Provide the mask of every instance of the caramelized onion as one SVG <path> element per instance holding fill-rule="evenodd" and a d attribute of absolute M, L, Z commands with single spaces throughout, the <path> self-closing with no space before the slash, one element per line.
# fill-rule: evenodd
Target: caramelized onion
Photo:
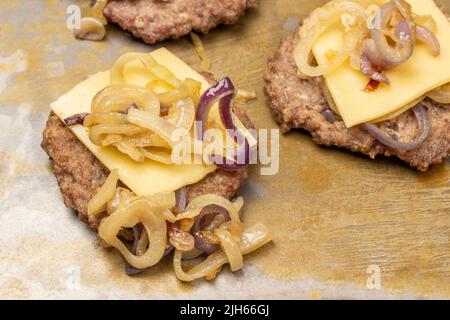
<path fill-rule="evenodd" d="M 383 57 L 377 48 L 377 47 L 374 40 L 372 39 L 367 39 L 364 43 L 364 55 L 370 60 L 372 64 L 381 68 L 385 70 L 387 69 L 391 69 L 395 67 L 395 64 L 393 64 L 389 62 L 385 59 Z"/>
<path fill-rule="evenodd" d="M 369 92 L 367 93 L 373 92 L 379 88 L 380 82 L 376 80 L 370 79 L 370 80 L 366 86 L 365 85 L 364 91 Z"/>
<path fill-rule="evenodd" d="M 428 97 L 435 101 L 436 102 L 444 104 L 450 104 L 450 83 L 447 83 L 447 84 L 432 91 L 428 93 Z"/>
<path fill-rule="evenodd" d="M 414 28 L 413 28 L 415 24 L 414 19 L 412 15 L 412 8 L 410 4 L 404 0 L 393 0 L 393 2 L 397 8 L 397 9 L 401 15 L 405 18 L 406 22 L 411 30 L 411 34 L 413 39 L 415 38 L 415 32 Z"/>
<path fill-rule="evenodd" d="M 170 106 L 176 104 L 180 100 L 191 98 L 193 102 L 197 105 L 199 101 L 200 92 L 201 88 L 201 83 L 195 80 L 188 78 L 181 82 L 179 86 L 172 90 L 166 91 L 162 93 L 156 94 L 161 104 L 165 106 Z M 152 87 L 152 82 L 148 82 L 150 83 L 146 86 L 150 88 Z"/>
<path fill-rule="evenodd" d="M 132 109 L 134 110 L 130 110 L 127 116 L 129 122 L 135 124 L 139 128 L 146 129 L 156 133 L 171 147 L 172 147 L 178 142 L 173 139 L 174 134 L 179 128 L 167 120 L 160 117 L 151 113 L 145 111 Z"/>
<path fill-rule="evenodd" d="M 64 119 L 64 121 L 67 126 L 82 125 L 85 119 L 89 114 L 90 113 L 78 113 L 80 114 L 76 114 Z"/>
<path fill-rule="evenodd" d="M 93 113 L 89 114 L 84 118 L 83 125 L 86 127 L 92 127 L 92 126 L 101 124 L 116 125 L 126 124 L 128 123 L 126 115 L 114 112 L 100 112 L 96 113 Z"/>
<path fill-rule="evenodd" d="M 435 34 L 437 30 L 437 25 L 435 21 L 431 15 L 422 15 L 418 16 L 415 16 L 414 20 L 415 24 L 421 26 L 425 27 L 433 33 Z"/>
<path fill-rule="evenodd" d="M 213 274 L 223 265 L 228 262 L 228 258 L 224 252 L 218 251 L 208 256 L 205 260 L 188 271 L 184 271 L 182 267 L 182 260 L 184 255 L 183 251 L 175 250 L 173 261 L 173 265 L 177 276 L 181 281 L 192 281 Z M 244 255 L 249 253 L 261 247 L 272 240 L 271 239 L 269 232 L 265 226 L 261 224 L 258 224 L 245 230 L 241 237 L 240 244 L 241 254 Z"/>
<path fill-rule="evenodd" d="M 377 140 L 381 143 L 386 146 L 394 149 L 411 151 L 416 149 L 426 140 L 429 135 L 431 127 L 428 116 L 427 111 L 422 104 L 420 104 L 412 109 L 417 120 L 420 134 L 416 139 L 412 141 L 407 143 L 398 141 L 389 136 L 384 132 L 377 126 L 373 124 L 367 123 L 363 124 L 364 128 Z"/>
<path fill-rule="evenodd" d="M 234 119 L 231 106 L 235 91 L 234 85 L 228 77 L 226 77 L 210 88 L 202 95 L 199 106 L 196 113 L 196 131 L 197 139 L 203 140 L 204 134 L 207 128 L 207 121 L 209 112 L 212 106 L 219 100 L 219 114 L 224 127 L 235 135 L 235 141 L 239 142 L 237 153 L 233 155 L 232 159 L 217 155 L 212 155 L 211 158 L 214 164 L 224 170 L 237 170 L 249 164 L 250 160 L 250 145 L 247 139 L 239 129 L 238 129 Z"/>
<path fill-rule="evenodd" d="M 140 255 L 145 252 L 148 245 L 148 235 L 144 230 L 140 231 L 140 229 L 137 225 L 132 228 L 134 238 L 131 252 L 136 255 Z M 126 274 L 131 275 L 135 275 L 143 272 L 149 268 L 138 269 L 132 266 L 126 260 L 125 265 L 125 270 Z M 170 242 L 167 246 L 162 258 L 166 257 L 171 252 L 173 251 L 174 247 Z"/>
<path fill-rule="evenodd" d="M 191 231 L 194 236 L 195 242 L 195 247 L 200 250 L 209 254 L 219 250 L 219 246 L 217 244 L 213 244 L 207 241 L 200 231 L 205 228 L 205 224 L 208 225 L 218 215 L 223 215 L 225 221 L 230 221 L 231 219 L 230 215 L 227 209 L 221 206 L 215 204 L 211 204 L 203 208 L 200 213 L 197 217 Z M 208 224 L 204 222 L 205 218 L 208 218 Z"/>
<path fill-rule="evenodd" d="M 185 187 L 181 187 L 183 188 L 179 189 L 175 192 L 176 200 L 176 208 L 180 210 L 185 210 L 187 203 L 187 188 Z"/>
<path fill-rule="evenodd" d="M 197 123 L 196 128 L 196 135 L 198 140 L 203 140 L 204 133 L 207 129 L 207 123 L 209 112 L 214 104 L 218 101 L 228 96 L 232 96 L 234 93 L 234 87 L 230 79 L 227 77 L 219 81 L 219 82 L 215 85 L 206 90 L 201 97 L 199 105 L 197 109 L 195 119 Z"/>
<path fill-rule="evenodd" d="M 328 122 L 333 123 L 337 121 L 338 120 L 334 112 L 330 109 L 325 109 L 325 110 L 321 112 L 321 113 Z"/>
<path fill-rule="evenodd" d="M 84 40 L 98 41 L 103 40 L 106 34 L 106 30 L 104 24 L 99 19 L 92 17 L 83 17 L 80 22 L 80 29 L 74 29 L 74 35 L 77 39 Z"/>
<path fill-rule="evenodd" d="M 112 85 L 107 87 L 96 94 L 91 103 L 92 112 L 126 112 L 130 110 L 130 105 L 136 104 L 141 109 L 158 116 L 160 112 L 160 103 L 157 96 L 152 90 L 129 84 L 123 84 L 121 85 Z"/>
<path fill-rule="evenodd" d="M 299 30 L 299 39 L 295 47 L 294 56 L 298 69 L 299 77 L 304 79 L 304 75 L 314 77 L 325 75 L 335 70 L 349 59 L 351 67 L 378 83 L 390 83 L 384 72 L 406 62 L 412 57 L 417 41 L 425 42 L 434 56 L 440 55 L 440 44 L 438 39 L 435 35 L 436 24 L 431 16 L 418 16 L 413 14 L 411 5 L 406 0 L 399 0 L 383 1 L 384 5 L 379 6 L 379 2 L 375 1 L 349 0 L 333 0 L 313 11 L 305 21 Z M 314 47 L 321 36 L 326 30 L 337 24 L 344 34 L 343 45 L 325 53 L 324 59 L 318 59 L 315 65 L 312 53 Z"/>
<path fill-rule="evenodd" d="M 380 67 L 385 67 L 384 64 L 396 66 L 409 60 L 413 53 L 414 49 L 415 35 L 414 22 L 410 12 L 409 5 L 402 0 L 394 0 L 382 6 L 372 25 L 371 33 L 376 49 L 379 53 L 379 57 L 382 61 L 378 63 L 372 59 L 372 55 L 368 54 L 369 59 L 374 63 Z M 391 19 L 395 13 L 399 13 L 402 17 L 395 27 L 394 35 L 390 35 L 390 27 Z M 387 34 L 392 36 L 390 38 L 396 43 L 394 48 L 388 43 Z"/>
<path fill-rule="evenodd" d="M 312 77 L 325 75 L 337 69 L 349 58 L 351 54 L 359 45 L 365 35 L 365 21 L 364 8 L 359 4 L 355 2 L 343 1 L 331 1 L 323 7 L 315 10 L 311 14 L 305 21 L 299 32 L 299 41 L 295 48 L 294 55 L 296 63 L 301 73 Z M 311 65 L 311 53 L 314 46 L 317 41 L 325 31 L 335 24 L 342 21 L 342 16 L 348 16 L 353 24 L 345 34 L 344 48 L 338 51 L 329 62 L 316 66 Z"/>
<path fill-rule="evenodd" d="M 191 31 L 190 36 L 192 41 L 195 49 L 197 53 L 201 60 L 201 64 L 200 69 L 203 72 L 209 72 L 211 68 L 211 60 L 207 54 L 205 50 L 202 42 L 199 36 Z"/>
<path fill-rule="evenodd" d="M 212 194 L 205 194 L 193 199 L 187 206 L 184 212 L 177 214 L 173 213 L 177 198 L 174 192 L 163 193 L 147 196 L 138 196 L 127 189 L 118 187 L 114 195 L 108 196 L 107 215 L 101 220 L 98 230 L 98 234 L 106 246 L 112 246 L 119 250 L 126 260 L 125 270 L 128 275 L 135 275 L 158 263 L 175 248 L 174 263 L 174 270 L 181 281 L 191 281 L 201 277 L 212 279 L 219 272 L 222 265 L 228 262 L 232 271 L 239 270 L 243 265 L 242 256 L 257 249 L 271 240 L 267 230 L 263 225 L 259 224 L 245 230 L 239 218 L 239 211 L 243 204 L 243 199 L 239 198 L 232 202 L 225 198 Z M 213 252 L 201 263 L 191 260 L 192 268 L 186 273 L 182 268 L 182 258 L 189 259 L 194 259 L 207 252 Z M 131 248 L 119 237 L 119 233 L 124 229 L 133 231 L 133 240 Z M 199 246 L 202 250 L 195 248 Z"/>
<path fill-rule="evenodd" d="M 119 180 L 119 173 L 118 169 L 112 169 L 108 177 L 103 185 L 97 190 L 95 195 L 89 200 L 88 205 L 88 216 L 94 216 L 106 210 L 108 202 L 114 198 L 115 193 L 117 184 Z"/>
<path fill-rule="evenodd" d="M 194 237 L 189 233 L 180 229 L 176 225 L 172 224 L 168 229 L 169 242 L 178 250 L 186 252 L 191 250 L 194 249 L 195 243 Z"/>
<path fill-rule="evenodd" d="M 169 114 L 166 120 L 180 128 L 183 128 L 189 131 L 194 122 L 195 116 L 195 107 L 192 99 L 188 98 L 184 99 L 178 101 L 169 111 Z"/>
<path fill-rule="evenodd" d="M 240 239 L 233 239 L 233 235 L 227 230 L 223 230 L 219 228 L 215 230 L 215 235 L 219 238 L 220 242 L 220 246 L 222 250 L 226 255 L 228 259 L 231 271 L 234 272 L 242 268 L 243 264 L 243 257 L 240 248 L 239 241 Z M 239 238 L 241 237 L 242 232 L 239 233 Z"/>
<path fill-rule="evenodd" d="M 416 25 L 416 33 L 417 39 L 426 44 L 429 49 L 431 50 L 432 54 L 436 57 L 440 55 L 440 43 L 436 36 L 435 36 L 431 30 L 426 27 L 418 25 Z"/>

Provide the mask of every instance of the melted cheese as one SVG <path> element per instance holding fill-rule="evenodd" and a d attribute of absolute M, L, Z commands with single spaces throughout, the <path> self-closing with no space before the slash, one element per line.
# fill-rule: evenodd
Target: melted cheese
<path fill-rule="evenodd" d="M 433 0 L 407 0 L 412 6 L 414 14 L 421 15 L 432 15 L 437 24 L 437 31 L 436 35 L 441 45 L 441 53 L 439 57 L 433 57 L 429 50 L 424 44 L 418 43 L 411 59 L 407 62 L 393 69 L 385 72 L 391 81 L 390 85 L 381 84 L 377 90 L 371 93 L 363 91 L 369 80 L 360 72 L 353 69 L 348 62 L 335 71 L 325 76 L 327 85 L 338 109 L 347 127 L 351 127 L 362 123 L 369 122 L 401 110 L 405 106 L 433 89 L 450 82 L 450 24 L 445 16 L 435 4 Z M 343 42 L 343 34 L 337 27 L 326 32 L 319 40 L 315 46 L 313 52 L 319 64 L 326 62 L 326 54 L 331 50 L 341 47 Z"/>
<path fill-rule="evenodd" d="M 109 170 L 118 169 L 120 180 L 138 195 L 150 195 L 161 192 L 173 191 L 201 180 L 207 175 L 215 170 L 216 166 L 200 165 L 166 165 L 150 160 L 140 163 L 134 161 L 124 154 L 111 147 L 102 148 L 95 145 L 90 141 L 87 129 L 81 126 L 71 126 L 71 130 L 80 140 Z M 74 114 L 85 112 L 90 112 L 92 99 L 96 93 L 110 84 L 110 71 L 105 71 L 93 75 L 51 104 L 52 109 L 62 120 Z M 210 86 L 204 78 L 175 56 L 165 49 L 160 49 L 151 53 L 158 63 L 167 67 L 180 79 L 191 78 L 201 82 L 203 92 Z M 125 72 L 126 82 L 144 86 L 150 80 L 145 72 L 130 72 Z"/>

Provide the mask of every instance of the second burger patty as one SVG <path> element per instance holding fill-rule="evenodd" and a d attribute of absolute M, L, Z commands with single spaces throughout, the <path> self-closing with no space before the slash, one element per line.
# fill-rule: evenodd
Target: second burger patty
<path fill-rule="evenodd" d="M 189 34 L 192 30 L 205 33 L 220 24 L 235 24 L 238 20 L 244 14 L 246 10 L 257 6 L 257 0 L 175 0 L 171 1 L 153 0 L 110 0 L 104 10 L 104 15 L 111 21 L 118 24 L 123 29 L 129 31 L 136 37 L 141 38 L 146 42 L 150 44 L 170 38 L 177 38 Z"/>
<path fill-rule="evenodd" d="M 450 154 L 450 106 L 436 103 L 431 100 L 427 101 L 427 110 L 431 126 L 430 135 L 418 149 L 410 151 L 389 148 L 380 143 L 362 128 L 358 126 L 347 128 L 341 118 L 333 123 L 329 122 L 322 113 L 329 108 L 322 91 L 321 83 L 322 77 L 300 79 L 298 75 L 298 69 L 294 59 L 294 49 L 298 38 L 297 34 L 293 34 L 283 41 L 275 55 L 269 62 L 264 78 L 266 82 L 265 91 L 270 101 L 273 113 L 283 132 L 288 133 L 291 129 L 300 128 L 310 132 L 315 142 L 324 145 L 342 147 L 355 152 L 360 152 L 374 158 L 379 154 L 387 156 L 395 156 L 421 171 L 427 171 L 431 165 L 442 163 Z M 411 110 L 392 120 L 378 124 L 382 129 L 395 131 L 403 139 L 411 141 L 418 135 L 418 124 Z"/>

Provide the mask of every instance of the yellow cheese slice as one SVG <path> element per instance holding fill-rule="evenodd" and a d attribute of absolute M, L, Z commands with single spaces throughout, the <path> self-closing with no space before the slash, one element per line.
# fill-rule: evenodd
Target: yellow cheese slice
<path fill-rule="evenodd" d="M 198 182 L 211 172 L 215 171 L 216 167 L 207 165 L 166 165 L 150 160 L 140 163 L 134 161 L 124 154 L 111 147 L 103 148 L 94 145 L 89 138 L 87 129 L 81 126 L 71 126 L 71 130 L 80 140 L 109 170 L 118 169 L 120 180 L 138 195 L 150 195 L 161 192 L 174 191 L 184 186 Z M 110 71 L 105 71 L 93 75 L 51 104 L 51 108 L 60 119 L 64 119 L 74 114 L 91 111 L 91 102 L 96 93 L 110 84 Z M 203 92 L 210 86 L 204 78 L 167 50 L 163 48 L 150 53 L 158 63 L 167 67 L 182 80 L 188 77 L 201 82 Z M 124 74 L 134 78 L 126 79 L 126 82 L 144 86 L 149 80 L 144 71 L 140 73 L 129 72 Z"/>
<path fill-rule="evenodd" d="M 418 44 L 411 59 L 407 62 L 393 69 L 385 72 L 391 81 L 390 85 L 381 84 L 377 90 L 369 93 L 364 90 L 369 80 L 360 72 L 353 69 L 348 62 L 335 71 L 325 76 L 326 82 L 340 114 L 348 128 L 350 127 L 377 119 L 397 111 L 426 93 L 450 81 L 450 24 L 445 16 L 436 5 L 433 0 L 407 0 L 412 6 L 414 13 L 418 15 L 432 15 L 437 24 L 437 31 L 436 35 L 441 45 L 441 53 L 439 57 L 433 57 L 427 47 L 423 44 Z M 338 28 L 330 29 L 319 40 L 314 47 L 313 52 L 319 64 L 326 63 L 326 56 L 329 51 L 341 47 L 343 42 L 343 33 Z"/>

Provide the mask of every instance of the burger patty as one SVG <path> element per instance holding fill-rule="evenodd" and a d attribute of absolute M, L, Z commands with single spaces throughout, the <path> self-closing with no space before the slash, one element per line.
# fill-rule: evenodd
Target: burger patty
<path fill-rule="evenodd" d="M 52 161 L 52 168 L 57 180 L 66 206 L 77 211 L 80 219 L 88 223 L 91 228 L 96 229 L 102 217 L 89 217 L 87 213 L 88 202 L 104 183 L 109 174 L 108 170 L 79 140 L 65 124 L 52 112 L 49 117 L 43 135 L 42 146 Z M 199 195 L 213 193 L 230 199 L 234 197 L 240 186 L 247 177 L 247 167 L 236 171 L 216 170 L 197 183 L 187 187 L 188 202 Z M 247 128 L 252 128 L 253 124 L 244 112 L 234 108 L 235 113 Z"/>
<path fill-rule="evenodd" d="M 333 123 L 329 122 L 322 113 L 329 108 L 321 88 L 322 77 L 300 79 L 294 58 L 294 50 L 298 37 L 296 32 L 282 42 L 274 57 L 270 59 L 264 77 L 266 82 L 265 92 L 270 101 L 273 114 L 276 120 L 281 126 L 282 131 L 286 133 L 295 128 L 305 129 L 311 134 L 315 142 L 327 146 L 335 146 L 349 149 L 354 152 L 360 152 L 369 156 L 373 159 L 378 155 L 395 156 L 421 171 L 427 171 L 431 165 L 442 163 L 450 154 L 450 106 L 439 104 L 427 99 L 426 105 L 431 127 L 430 134 L 424 143 L 416 150 L 408 151 L 390 148 L 380 143 L 360 126 L 347 128 L 340 117 Z M 393 120 L 383 122 L 377 125 L 386 132 L 396 132 L 402 141 L 411 141 L 418 136 L 419 126 L 412 111 L 408 111 Z"/>
<path fill-rule="evenodd" d="M 170 1 L 154 0 L 110 0 L 104 10 L 104 16 L 109 20 L 117 24 L 123 29 L 129 31 L 137 38 L 141 38 L 146 42 L 150 44 L 170 38 L 178 38 L 188 34 L 193 30 L 206 34 L 211 29 L 220 24 L 235 24 L 247 9 L 257 7 L 257 0 L 174 0 Z"/>

